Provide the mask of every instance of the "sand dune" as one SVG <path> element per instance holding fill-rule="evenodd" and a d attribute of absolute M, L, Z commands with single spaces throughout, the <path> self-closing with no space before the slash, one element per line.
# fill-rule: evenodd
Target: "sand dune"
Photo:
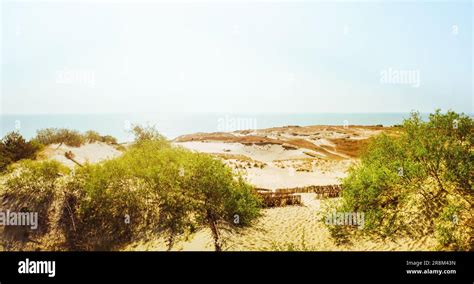
<path fill-rule="evenodd" d="M 238 155 L 250 158 L 250 162 L 244 159 L 234 158 L 227 159 L 226 162 L 232 167 L 239 169 L 236 165 L 244 165 L 243 169 L 248 181 L 252 184 L 260 188 L 274 189 L 313 185 L 321 185 L 336 184 L 340 183 L 339 179 L 345 176 L 346 171 L 351 162 L 350 160 L 334 162 L 331 166 L 323 161 L 318 164 L 312 163 L 319 157 L 307 155 L 305 150 L 299 149 L 286 149 L 280 145 L 245 145 L 238 143 L 212 142 L 182 142 L 176 144 L 191 150 L 200 152 L 217 154 Z M 255 161 L 262 162 L 264 166 L 262 168 L 258 163 L 255 167 Z M 309 169 L 303 171 L 304 166 Z"/>
<path fill-rule="evenodd" d="M 348 127 L 332 126 L 314 126 L 304 127 L 290 126 L 248 131 L 237 131 L 230 133 L 201 133 L 182 136 L 175 139 L 174 144 L 196 151 L 214 154 L 224 159 L 227 164 L 239 171 L 243 171 L 249 182 L 257 187 L 275 190 L 279 189 L 315 185 L 339 184 L 350 166 L 357 161 L 359 151 L 367 142 L 369 138 L 385 130 L 381 127 L 352 126 Z M 412 240 L 408 238 L 401 238 L 393 240 L 376 240 L 358 235 L 352 236 L 346 244 L 336 244 L 324 222 L 325 207 L 332 202 L 338 202 L 338 199 L 318 200 L 314 193 L 301 193 L 303 206 L 292 206 L 263 209 L 261 216 L 254 226 L 235 232 L 224 232 L 226 250 L 244 251 L 251 250 L 289 250 L 287 249 L 326 251 L 355 250 L 359 251 L 370 250 L 431 250 L 434 246 L 434 241 L 428 237 L 421 240 Z M 197 251 L 214 250 L 211 232 L 205 228 L 192 235 L 188 239 L 178 242 L 173 250 Z M 166 250 L 165 240 L 156 239 L 151 241 L 135 243 L 124 249 L 128 250 Z"/>
<path fill-rule="evenodd" d="M 45 148 L 40 155 L 47 159 L 54 160 L 58 161 L 67 166 L 71 168 L 75 167 L 75 163 L 69 159 L 65 157 L 65 152 L 72 152 L 76 161 L 82 164 L 87 163 L 96 163 L 104 160 L 109 159 L 120 156 L 122 152 L 118 150 L 113 146 L 105 143 L 99 142 L 89 143 L 83 145 L 79 147 L 73 147 L 65 145 L 52 144 L 45 147 Z"/>
<path fill-rule="evenodd" d="M 249 182 L 257 187 L 275 190 L 279 189 L 317 185 L 339 184 L 341 179 L 347 174 L 347 169 L 356 162 L 359 149 L 372 136 L 380 133 L 381 129 L 376 127 L 350 127 L 314 126 L 312 127 L 288 127 L 251 131 L 239 131 L 232 133 L 203 133 L 179 137 L 173 143 L 191 150 L 213 154 L 221 158 L 236 171 L 243 172 Z M 321 200 L 317 199 L 315 193 L 301 193 L 303 205 L 262 209 L 262 215 L 252 227 L 230 232 L 223 232 L 225 250 L 243 251 L 252 250 L 286 250 L 290 249 L 303 250 L 335 251 L 346 250 L 429 250 L 434 247 L 434 241 L 428 237 L 417 240 L 402 238 L 394 240 L 376 240 L 356 235 L 350 236 L 350 242 L 343 244 L 336 244 L 324 222 L 325 207 L 332 202 L 337 202 L 338 198 Z M 43 157 L 56 160 L 72 168 L 75 164 L 64 156 L 65 152 L 71 151 L 79 163 L 94 163 L 119 156 L 122 153 L 113 146 L 102 143 L 94 143 L 76 147 L 49 145 L 43 152 Z M 206 227 L 185 238 L 180 237 L 172 250 L 198 251 L 214 251 L 212 235 Z M 166 250 L 166 243 L 164 239 L 154 238 L 133 243 L 122 249 L 127 250 Z"/>
<path fill-rule="evenodd" d="M 305 154 L 303 150 L 299 149 L 286 149 L 281 145 L 248 145 L 237 143 L 213 142 L 183 142 L 175 144 L 195 151 L 207 153 L 217 153 L 226 154 L 226 153 L 246 156 L 254 160 L 264 162 L 269 162 L 277 160 L 282 160 L 304 158 L 310 157 L 309 155 Z"/>
<path fill-rule="evenodd" d="M 348 169 L 356 160 L 360 149 L 367 143 L 367 139 L 378 134 L 384 129 L 383 127 L 355 126 L 344 127 L 340 126 L 312 126 L 304 127 L 290 126 L 248 131 L 236 131 L 229 133 L 200 133 L 181 136 L 175 139 L 174 144 L 194 151 L 214 154 L 218 155 L 225 160 L 227 164 L 236 170 L 243 171 L 249 182 L 257 187 L 269 189 L 288 188 L 301 186 L 339 184 L 341 178 L 345 177 Z"/>

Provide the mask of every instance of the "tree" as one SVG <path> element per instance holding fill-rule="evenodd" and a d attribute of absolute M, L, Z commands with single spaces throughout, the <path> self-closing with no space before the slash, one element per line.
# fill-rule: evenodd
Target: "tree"
<path fill-rule="evenodd" d="M 130 149 L 124 156 L 129 167 L 134 169 L 134 175 L 143 179 L 148 188 L 149 199 L 158 212 L 158 217 L 156 221 L 156 232 L 166 235 L 168 251 L 172 249 L 177 235 L 192 233 L 197 225 L 192 217 L 193 209 L 197 201 L 186 186 L 190 171 L 189 170 L 193 155 L 191 152 L 181 148 L 174 148 L 170 147 L 161 140 L 144 140 Z"/>
<path fill-rule="evenodd" d="M 215 251 L 222 251 L 222 239 L 220 233 L 220 227 L 236 227 L 248 225 L 259 215 L 259 209 L 260 201 L 253 192 L 252 187 L 245 182 L 242 177 L 238 176 L 235 179 L 231 170 L 221 161 L 207 154 L 195 153 L 193 161 L 192 176 L 188 186 L 198 202 L 194 210 L 199 224 L 210 227 L 214 240 Z"/>
<path fill-rule="evenodd" d="M 148 126 L 143 126 L 135 124 L 132 128 L 131 132 L 135 137 L 135 144 L 139 144 L 146 141 L 159 141 L 163 143 L 164 145 L 167 141 L 166 138 L 157 131 L 156 127 L 152 125 Z"/>
<path fill-rule="evenodd" d="M 411 119 L 405 121 L 404 128 L 406 133 L 404 138 L 415 162 L 416 162 L 425 170 L 426 174 L 430 176 L 435 180 L 439 190 L 438 194 L 444 195 L 448 194 L 447 189 L 444 183 L 451 182 L 455 184 L 454 191 L 456 194 L 473 192 L 474 172 L 474 154 L 472 150 L 472 146 L 474 141 L 474 122 L 470 117 L 450 111 L 445 114 L 441 113 L 439 109 L 434 114 L 430 114 L 428 123 L 422 122 L 418 114 L 413 114 Z"/>
<path fill-rule="evenodd" d="M 8 165 L 14 162 L 18 161 L 22 159 L 28 159 L 35 158 L 35 154 L 42 146 L 38 144 L 33 142 L 28 142 L 17 132 L 10 132 L 1 140 L 0 147 L 0 171 L 4 171 Z"/>

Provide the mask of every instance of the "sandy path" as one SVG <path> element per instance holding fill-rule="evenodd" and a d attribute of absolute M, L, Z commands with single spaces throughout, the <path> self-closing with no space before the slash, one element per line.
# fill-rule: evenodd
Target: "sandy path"
<path fill-rule="evenodd" d="M 435 241 L 428 237 L 418 240 L 403 238 L 395 240 L 375 240 L 358 236 L 351 238 L 351 243 L 346 245 L 337 245 L 332 238 L 328 229 L 324 223 L 323 209 L 328 200 L 317 200 L 314 193 L 304 193 L 302 197 L 303 206 L 296 206 L 280 207 L 262 210 L 262 215 L 254 226 L 231 233 L 224 233 L 225 241 L 224 250 L 238 251 L 287 250 L 292 246 L 296 250 L 329 251 L 354 250 L 359 251 L 416 250 L 430 250 L 434 247 Z M 192 235 L 188 241 L 182 241 L 175 246 L 173 250 L 196 251 L 210 251 L 214 249 L 210 230 L 205 228 Z M 126 248 L 126 250 L 165 250 L 163 240 L 154 240 L 149 242 L 135 244 Z"/>
<path fill-rule="evenodd" d="M 246 169 L 246 175 L 248 182 L 259 188 L 273 189 L 282 188 L 287 188 L 300 187 L 314 185 L 323 185 L 338 184 L 341 182 L 338 180 L 346 175 L 343 171 L 338 171 L 324 172 L 319 171 L 315 172 L 300 172 L 290 168 L 284 169 L 269 165 L 263 169 L 256 168 Z"/>

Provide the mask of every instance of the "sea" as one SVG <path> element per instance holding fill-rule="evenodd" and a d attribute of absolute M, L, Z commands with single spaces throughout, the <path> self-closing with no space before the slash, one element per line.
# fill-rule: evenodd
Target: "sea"
<path fill-rule="evenodd" d="M 90 130 L 96 131 L 103 135 L 111 135 L 115 137 L 121 142 L 127 142 L 133 140 L 133 136 L 130 131 L 134 124 L 145 126 L 154 126 L 157 130 L 168 138 L 173 139 L 181 135 L 202 132 L 227 132 L 236 130 L 257 129 L 285 126 L 334 125 L 377 125 L 390 126 L 401 124 L 403 120 L 409 117 L 410 113 L 307 113 L 303 114 L 287 113 L 260 113 L 256 114 L 250 113 L 188 113 L 184 114 L 170 113 L 136 113 L 130 114 L 123 113 L 119 114 L 6 114 L 0 115 L 0 129 L 1 137 L 12 131 L 18 131 L 27 139 L 33 138 L 36 134 L 37 130 L 47 128 L 65 128 L 77 130 L 83 132 Z M 422 118 L 427 118 L 429 114 L 421 114 Z"/>

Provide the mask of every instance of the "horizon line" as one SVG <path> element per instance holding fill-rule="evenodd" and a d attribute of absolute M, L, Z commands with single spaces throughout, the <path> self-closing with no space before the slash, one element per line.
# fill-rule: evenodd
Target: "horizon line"
<path fill-rule="evenodd" d="M 163 112 L 159 111 L 155 112 L 149 111 L 151 112 L 108 112 L 98 113 L 100 112 L 80 113 L 73 112 L 65 113 L 4 113 L 0 112 L 0 116 L 5 115 L 60 115 L 124 115 L 122 114 L 130 115 L 153 114 L 185 115 L 188 114 L 217 114 L 221 115 L 246 114 L 268 115 L 283 114 L 294 114 L 298 115 L 311 114 L 409 114 L 415 112 L 422 114 L 428 114 L 433 113 L 436 109 L 432 111 L 424 112 L 415 110 L 407 111 L 400 111 L 378 112 L 198 112 L 194 111 L 190 112 Z M 451 111 L 472 115 L 474 114 L 474 111 L 472 112 L 457 111 L 450 109 L 445 110 L 441 109 L 442 112 Z"/>

